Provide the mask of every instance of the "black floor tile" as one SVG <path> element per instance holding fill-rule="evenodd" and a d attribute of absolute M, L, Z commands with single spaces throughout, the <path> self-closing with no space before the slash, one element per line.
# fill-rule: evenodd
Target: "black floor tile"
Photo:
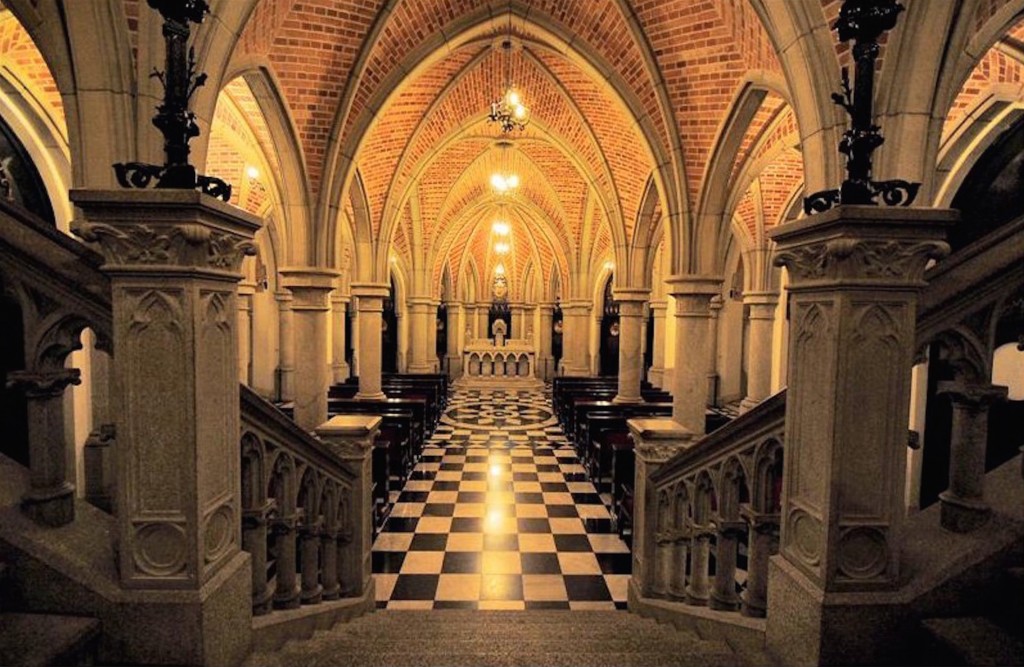
<path fill-rule="evenodd" d="M 521 553 L 521 562 L 523 574 L 545 574 L 554 575 L 561 574 L 561 570 L 557 553 Z"/>
<path fill-rule="evenodd" d="M 554 539 L 557 551 L 562 552 L 592 552 L 592 547 L 586 535 L 572 534 L 566 535 L 554 535 Z"/>
<path fill-rule="evenodd" d="M 372 568 L 372 572 L 386 574 L 397 574 L 400 570 L 405 558 L 406 552 L 396 552 L 374 551 L 371 556 Z"/>
<path fill-rule="evenodd" d="M 442 573 L 449 574 L 469 574 L 482 572 L 482 555 L 478 552 L 447 552 L 444 557 L 442 569 Z"/>
<path fill-rule="evenodd" d="M 399 574 L 391 598 L 393 600 L 434 600 L 439 579 L 439 575 L 403 574 Z"/>
<path fill-rule="evenodd" d="M 599 575 L 564 575 L 566 590 L 571 601 L 611 601 L 612 597 L 603 576 Z"/>
<path fill-rule="evenodd" d="M 447 534 L 419 533 L 414 536 L 410 547 L 410 551 L 444 551 L 447 543 Z"/>

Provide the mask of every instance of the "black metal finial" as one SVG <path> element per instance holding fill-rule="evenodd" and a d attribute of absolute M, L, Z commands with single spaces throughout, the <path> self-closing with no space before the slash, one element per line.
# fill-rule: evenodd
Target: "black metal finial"
<path fill-rule="evenodd" d="M 197 174 L 195 167 L 189 163 L 190 141 L 200 135 L 200 129 L 188 104 L 196 90 L 205 84 L 207 75 L 196 71 L 194 48 L 188 48 L 192 23 L 201 24 L 209 10 L 206 0 L 148 0 L 149 6 L 159 12 L 164 20 L 162 33 L 166 43 L 165 71 L 154 70 L 151 76 L 159 79 L 164 88 L 164 99 L 152 121 L 164 136 L 165 165 L 154 165 L 138 162 L 120 163 L 113 165 L 118 182 L 125 188 L 148 188 L 155 178 L 157 188 L 194 189 L 198 187 L 205 193 L 229 201 L 232 187 L 220 178 Z"/>
<path fill-rule="evenodd" d="M 839 189 L 820 191 L 804 199 L 804 213 L 823 212 L 838 204 L 877 205 L 877 196 L 888 206 L 909 206 L 916 197 L 920 184 L 902 180 L 876 181 L 871 180 L 872 154 L 884 141 L 879 126 L 872 124 L 875 62 L 879 52 L 878 40 L 881 35 L 895 26 L 899 13 L 905 9 L 897 0 L 845 0 L 833 29 L 837 30 L 840 42 L 855 41 L 853 52 L 855 63 L 854 85 L 851 90 L 848 68 L 842 68 L 842 94 L 834 93 L 831 98 L 848 113 L 851 119 L 851 128 L 845 131 L 838 150 L 847 156 L 847 177 Z"/>

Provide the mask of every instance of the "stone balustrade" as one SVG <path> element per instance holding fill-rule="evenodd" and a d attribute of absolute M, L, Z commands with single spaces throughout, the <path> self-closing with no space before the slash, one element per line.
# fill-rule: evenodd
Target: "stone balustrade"
<path fill-rule="evenodd" d="M 463 349 L 463 366 L 466 375 L 473 377 L 477 376 L 534 377 L 536 365 L 536 351 L 531 341 L 520 339 L 507 339 L 504 345 L 498 346 L 486 340 L 469 342 Z"/>

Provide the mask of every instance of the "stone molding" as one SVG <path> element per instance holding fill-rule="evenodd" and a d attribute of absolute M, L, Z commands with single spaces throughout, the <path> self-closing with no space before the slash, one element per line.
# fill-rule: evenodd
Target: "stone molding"
<path fill-rule="evenodd" d="M 627 423 L 635 443 L 635 455 L 646 463 L 660 464 L 667 461 L 676 454 L 693 445 L 701 436 L 693 433 L 673 420 L 669 419 L 630 419 Z"/>
<path fill-rule="evenodd" d="M 45 398 L 61 396 L 69 385 L 81 385 L 81 373 L 79 369 L 72 368 L 47 371 L 32 371 L 26 370 L 12 371 L 7 374 L 7 388 L 23 389 L 27 398 Z"/>

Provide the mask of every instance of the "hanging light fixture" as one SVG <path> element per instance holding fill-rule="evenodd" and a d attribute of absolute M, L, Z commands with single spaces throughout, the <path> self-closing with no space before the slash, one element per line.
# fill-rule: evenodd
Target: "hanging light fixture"
<path fill-rule="evenodd" d="M 489 122 L 498 123 L 503 133 L 508 133 L 514 130 L 524 131 L 529 122 L 530 116 L 530 110 L 523 102 L 520 92 L 516 89 L 511 80 L 512 38 L 512 15 L 510 11 L 507 38 L 501 42 L 505 72 L 504 83 L 504 92 L 499 99 L 491 103 L 488 118 Z"/>
<path fill-rule="evenodd" d="M 494 249 L 495 253 L 499 255 L 506 255 L 510 250 L 510 244 L 506 241 L 500 241 L 495 244 Z"/>
<path fill-rule="evenodd" d="M 494 234 L 500 237 L 506 237 L 510 232 L 510 227 L 509 223 L 501 219 L 494 222 L 492 226 L 492 230 Z"/>
<path fill-rule="evenodd" d="M 496 147 L 499 152 L 499 169 L 493 173 L 490 178 L 490 184 L 498 194 L 506 194 L 515 189 L 520 185 L 520 178 L 510 167 L 510 154 L 512 147 L 512 142 L 505 140 L 496 142 Z"/>

